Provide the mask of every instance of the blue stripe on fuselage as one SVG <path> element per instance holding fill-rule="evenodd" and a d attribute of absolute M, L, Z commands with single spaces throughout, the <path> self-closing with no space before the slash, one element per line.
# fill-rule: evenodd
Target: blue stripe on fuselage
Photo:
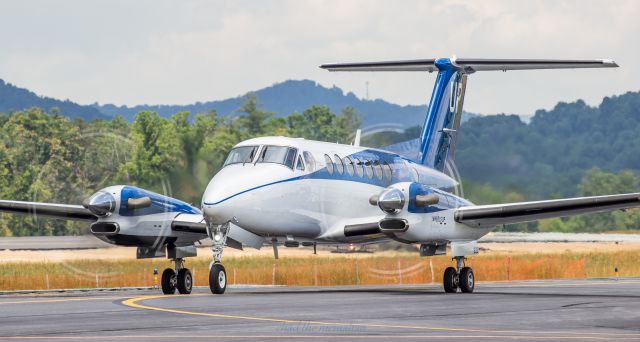
<path fill-rule="evenodd" d="M 216 202 L 211 203 L 203 202 L 203 204 L 208 205 L 216 205 L 221 203 L 232 198 L 245 193 L 258 189 L 273 185 L 298 180 L 308 178 L 305 176 L 297 176 L 299 177 L 295 177 L 269 183 L 258 186 L 245 190 L 229 196 L 223 199 Z"/>
<path fill-rule="evenodd" d="M 334 173 L 329 173 L 326 167 L 320 169 L 305 175 L 285 179 L 268 183 L 247 189 L 226 197 L 216 202 L 203 202 L 204 205 L 217 205 L 237 196 L 243 194 L 262 188 L 282 183 L 308 179 L 316 179 L 346 181 L 369 184 L 383 188 L 399 182 L 414 182 L 411 168 L 406 166 L 407 159 L 396 154 L 375 150 L 364 150 L 352 154 L 348 156 L 354 162 L 356 158 L 362 162 L 366 160 L 371 162 L 376 160 L 382 165 L 386 161 L 392 169 L 392 180 L 385 177 L 381 179 L 375 176 L 369 178 L 365 171 L 362 177 L 358 176 L 358 171 L 351 175 L 344 169 L 341 175 L 335 169 L 334 163 Z"/>

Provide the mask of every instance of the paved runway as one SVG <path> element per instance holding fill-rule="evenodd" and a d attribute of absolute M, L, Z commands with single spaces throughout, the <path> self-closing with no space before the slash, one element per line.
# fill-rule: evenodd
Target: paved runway
<path fill-rule="evenodd" d="M 443 294 L 439 286 L 306 287 L 230 288 L 225 295 L 211 295 L 206 288 L 198 288 L 191 296 L 163 296 L 152 290 L 56 293 L 0 296 L 0 340 L 89 340 L 112 341 L 214 340 L 252 341 L 263 340 L 432 340 L 619 340 L 640 340 L 640 278 L 621 278 L 620 280 L 606 279 L 544 281 L 498 283 L 478 283 L 474 294 Z"/>

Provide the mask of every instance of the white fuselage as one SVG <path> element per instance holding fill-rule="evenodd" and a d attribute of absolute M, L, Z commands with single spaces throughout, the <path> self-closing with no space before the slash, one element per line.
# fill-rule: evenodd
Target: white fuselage
<path fill-rule="evenodd" d="M 362 147 L 282 137 L 264 137 L 247 140 L 237 145 L 233 149 L 245 147 L 245 151 L 255 146 L 253 154 L 223 167 L 209 183 L 203 196 L 202 207 L 206 222 L 214 224 L 223 224 L 230 222 L 246 230 L 262 236 L 343 242 L 364 241 L 363 237 L 351 238 L 344 236 L 344 226 L 380 221 L 386 215 L 376 206 L 369 204 L 369 198 L 395 183 L 404 182 L 416 182 L 450 193 L 458 183 L 443 173 L 413 162 L 395 153 Z M 267 147 L 288 147 L 296 150 L 293 165 L 290 158 L 281 162 L 263 162 L 271 150 Z M 445 210 L 468 202 L 457 199 L 456 203 L 441 203 L 440 214 Z M 433 231 L 433 239 L 444 239 L 448 234 L 439 227 Z"/>

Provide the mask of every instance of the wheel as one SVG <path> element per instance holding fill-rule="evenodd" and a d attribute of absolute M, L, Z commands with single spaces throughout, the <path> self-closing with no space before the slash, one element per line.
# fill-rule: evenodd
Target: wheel
<path fill-rule="evenodd" d="M 449 268 L 445 269 L 443 280 L 444 289 L 446 293 L 453 293 L 457 292 L 458 286 L 456 279 L 458 275 L 457 274 L 456 270 L 452 267 L 447 267 Z"/>
<path fill-rule="evenodd" d="M 209 277 L 209 283 L 210 289 L 213 294 L 223 294 L 226 289 L 226 272 L 224 267 L 222 264 L 214 263 L 211 267 Z"/>
<path fill-rule="evenodd" d="M 177 277 L 177 286 L 176 286 L 180 294 L 190 294 L 192 290 L 192 288 L 193 280 L 192 275 L 188 268 L 183 268 L 179 270 Z"/>
<path fill-rule="evenodd" d="M 475 283 L 474 278 L 474 274 L 471 268 L 469 267 L 465 267 L 461 269 L 459 276 L 459 285 L 462 292 L 467 293 L 472 293 L 474 290 Z"/>
<path fill-rule="evenodd" d="M 162 290 L 164 294 L 173 294 L 175 293 L 176 285 L 176 275 L 174 270 L 169 268 L 168 268 L 163 271 L 161 281 Z"/>

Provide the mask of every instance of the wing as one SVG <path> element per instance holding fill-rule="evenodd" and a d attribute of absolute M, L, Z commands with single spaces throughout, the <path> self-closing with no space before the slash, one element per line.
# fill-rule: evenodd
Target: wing
<path fill-rule="evenodd" d="M 9 213 L 31 215 L 52 218 L 70 220 L 87 221 L 94 222 L 98 218 L 87 209 L 80 205 L 60 204 L 50 203 L 32 202 L 18 201 L 0 200 L 0 212 L 5 212 Z"/>
<path fill-rule="evenodd" d="M 640 207 L 640 193 L 586 197 L 505 204 L 462 207 L 455 211 L 455 221 L 474 227 L 489 227 L 504 224 L 512 224 L 533 221 L 541 219 L 570 216 L 578 214 L 603 212 L 636 207 Z"/>

